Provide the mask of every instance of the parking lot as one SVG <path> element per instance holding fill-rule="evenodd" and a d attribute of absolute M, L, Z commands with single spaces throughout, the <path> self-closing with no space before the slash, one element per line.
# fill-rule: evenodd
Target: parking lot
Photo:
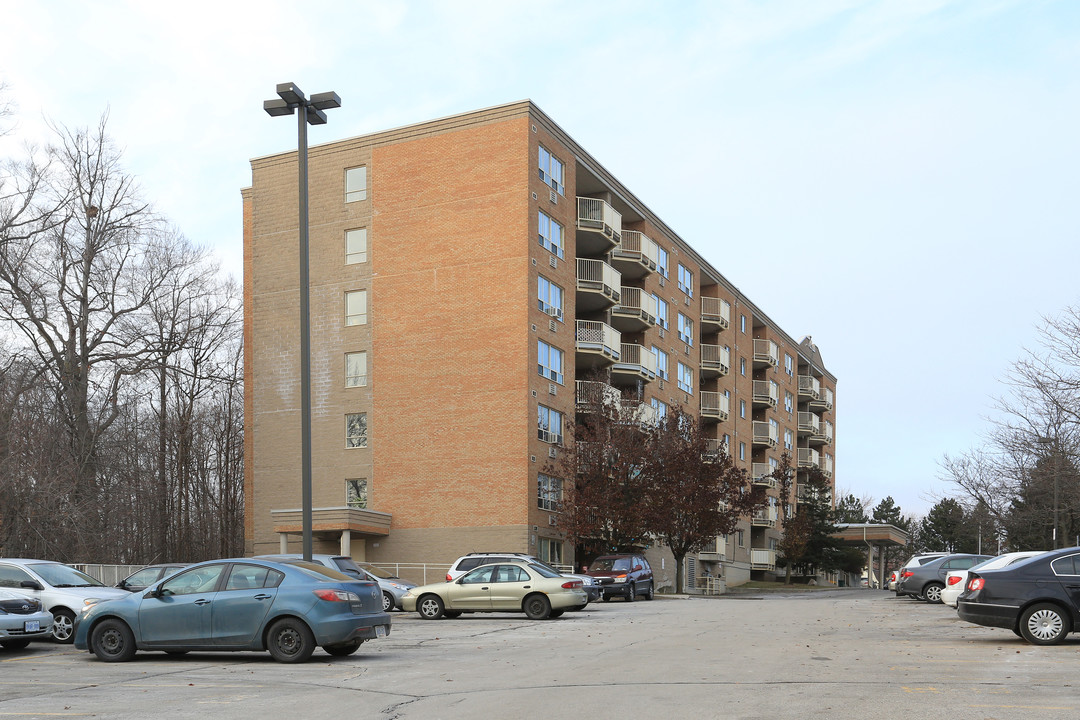
<path fill-rule="evenodd" d="M 0 652 L 0 716 L 140 718 L 162 714 L 172 718 L 216 716 L 230 718 L 265 717 L 434 718 L 498 717 L 609 718 L 677 712 L 679 717 L 740 718 L 951 716 L 969 718 L 1075 718 L 1079 713 L 1080 634 L 1055 647 L 1034 647 L 1005 631 L 963 624 L 953 610 L 863 588 L 790 594 L 599 603 L 556 620 L 532 621 L 520 615 L 467 615 L 455 620 L 423 621 L 414 614 L 395 613 L 391 637 L 367 643 L 353 657 L 333 658 L 319 650 L 308 664 L 277 664 L 265 653 L 167 655 L 141 652 L 131 663 L 107 664 L 69 646 L 39 643 L 19 652 Z"/>

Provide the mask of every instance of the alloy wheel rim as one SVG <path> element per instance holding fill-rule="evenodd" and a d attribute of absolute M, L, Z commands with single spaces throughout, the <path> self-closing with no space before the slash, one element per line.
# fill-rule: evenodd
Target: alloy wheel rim
<path fill-rule="evenodd" d="M 1041 610 L 1032 614 L 1028 621 L 1028 629 L 1031 634 L 1036 637 L 1043 640 L 1048 640 L 1060 634 L 1063 626 L 1063 622 L 1059 614 L 1049 610 Z"/>

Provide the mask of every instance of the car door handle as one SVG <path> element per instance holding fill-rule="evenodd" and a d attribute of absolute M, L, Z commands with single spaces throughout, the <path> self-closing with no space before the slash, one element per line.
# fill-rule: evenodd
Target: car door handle
<path fill-rule="evenodd" d="M 526 585 L 522 587 L 524 588 L 522 589 L 529 589 L 532 587 L 528 585 Z"/>
<path fill-rule="evenodd" d="M 269 599 L 273 596 L 266 594 L 259 594 L 255 596 L 254 595 L 254 599 L 259 600 L 264 600 Z"/>
<path fill-rule="evenodd" d="M 480 589 L 482 590 L 489 590 L 490 588 L 486 586 L 485 586 Z"/>
<path fill-rule="evenodd" d="M 203 605 L 208 604 L 212 601 L 208 599 L 201 599 L 194 601 L 194 604 L 199 605 Z"/>

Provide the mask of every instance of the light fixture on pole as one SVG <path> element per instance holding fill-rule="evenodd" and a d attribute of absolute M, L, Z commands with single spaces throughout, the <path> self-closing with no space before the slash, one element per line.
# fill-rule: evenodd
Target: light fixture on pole
<path fill-rule="evenodd" d="M 264 110 L 272 117 L 291 115 L 298 110 L 298 173 L 299 199 L 298 203 L 300 286 L 301 440 L 301 466 L 303 546 L 303 555 L 306 560 L 312 559 L 312 483 L 310 351 L 309 272 L 309 234 L 307 161 L 308 157 L 307 124 L 320 125 L 328 122 L 324 110 L 340 107 L 340 97 L 334 92 L 317 93 L 308 99 L 294 83 L 282 83 L 275 86 L 279 98 L 264 101 Z"/>

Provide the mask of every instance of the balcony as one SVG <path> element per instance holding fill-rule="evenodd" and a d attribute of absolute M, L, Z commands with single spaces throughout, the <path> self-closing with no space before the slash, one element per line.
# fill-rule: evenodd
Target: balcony
<path fill-rule="evenodd" d="M 659 257 L 659 249 L 657 244 L 649 237 L 638 231 L 626 231 L 621 232 L 621 244 L 612 251 L 611 262 L 622 272 L 624 276 L 637 279 L 656 271 Z"/>
<path fill-rule="evenodd" d="M 753 421 L 753 437 L 752 441 L 753 445 L 758 446 L 775 447 L 779 440 L 779 430 L 777 425 L 764 421 Z"/>
<path fill-rule="evenodd" d="M 704 458 L 707 462 L 719 462 L 721 456 L 727 454 L 728 450 L 726 443 L 721 439 L 706 438 L 706 448 Z"/>
<path fill-rule="evenodd" d="M 613 207 L 603 200 L 594 198 L 577 197 L 577 254 L 581 256 L 600 255 L 610 251 L 621 243 L 622 223 L 621 215 Z"/>
<path fill-rule="evenodd" d="M 700 394 L 700 413 L 703 418 L 710 420 L 727 421 L 729 414 L 729 405 L 730 401 L 728 397 L 718 392 L 702 391 Z"/>
<path fill-rule="evenodd" d="M 751 548 L 750 553 L 750 559 L 751 569 L 760 570 L 775 570 L 776 566 L 776 551 L 772 550 Z"/>
<path fill-rule="evenodd" d="M 730 324 L 730 305 L 727 301 L 717 298 L 701 297 L 701 317 L 700 321 L 703 326 L 703 331 L 721 331 L 727 329 Z"/>
<path fill-rule="evenodd" d="M 832 478 L 833 473 L 833 459 L 831 455 L 826 454 L 821 460 L 819 467 L 826 477 Z"/>
<path fill-rule="evenodd" d="M 619 302 L 621 298 L 621 274 L 602 260 L 577 258 L 577 294 L 576 305 L 578 313 L 583 313 L 604 310 Z"/>
<path fill-rule="evenodd" d="M 609 415 L 614 415 L 620 407 L 621 395 L 618 389 L 604 382 L 576 380 L 575 384 L 576 394 L 576 408 L 578 412 L 584 412 L 603 413 Z"/>
<path fill-rule="evenodd" d="M 753 384 L 752 405 L 755 407 L 766 407 L 775 408 L 778 403 L 779 397 L 779 385 L 774 381 L 763 381 L 755 380 Z"/>
<path fill-rule="evenodd" d="M 707 378 L 727 375 L 730 368 L 730 352 L 728 348 L 717 345 L 705 344 L 701 344 L 701 366 L 700 368 L 701 376 Z"/>
<path fill-rule="evenodd" d="M 798 433 L 801 435 L 814 435 L 820 432 L 821 426 L 821 421 L 819 416 L 813 413 L 807 412 L 798 412 Z"/>
<path fill-rule="evenodd" d="M 705 560 L 724 561 L 726 558 L 726 538 L 723 536 L 717 536 L 715 540 L 708 543 L 698 554 L 701 559 Z"/>
<path fill-rule="evenodd" d="M 821 459 L 818 451 L 808 448 L 797 448 L 797 467 L 805 469 L 814 468 L 820 468 Z"/>
<path fill-rule="evenodd" d="M 810 402 L 810 407 L 817 410 L 826 411 L 833 409 L 833 391 L 828 388 L 821 388 L 820 398 L 816 399 L 812 399 Z"/>
<path fill-rule="evenodd" d="M 799 375 L 798 380 L 799 385 L 798 394 L 800 400 L 814 401 L 819 399 L 821 395 L 821 387 L 818 379 L 811 376 Z"/>
<path fill-rule="evenodd" d="M 751 517 L 751 526 L 773 528 L 776 526 L 777 517 L 778 513 L 776 507 L 769 507 L 755 511 Z"/>
<path fill-rule="evenodd" d="M 777 482 L 775 478 L 771 476 L 773 470 L 772 466 L 767 463 L 752 463 L 751 470 L 751 484 L 768 488 L 776 488 Z"/>
<path fill-rule="evenodd" d="M 621 335 L 618 331 L 605 323 L 597 321 L 576 320 L 576 367 L 586 369 L 610 364 L 620 359 Z"/>
<path fill-rule="evenodd" d="M 773 340 L 753 339 L 753 363 L 755 368 L 768 367 L 777 367 L 779 364 L 779 347 Z"/>
<path fill-rule="evenodd" d="M 637 402 L 624 402 L 622 405 L 622 420 L 629 423 L 631 422 L 643 430 L 648 430 L 657 426 L 663 417 L 659 409 L 649 404 Z"/>
<path fill-rule="evenodd" d="M 832 424 L 826 421 L 819 421 L 810 433 L 808 441 L 813 445 L 821 445 L 826 444 L 832 441 Z M 810 412 L 806 414 L 812 415 Z"/>
<path fill-rule="evenodd" d="M 612 309 L 611 321 L 613 326 L 623 332 L 639 332 L 655 326 L 657 321 L 657 313 L 656 302 L 653 296 L 639 288 L 624 286 L 620 290 L 620 300 Z"/>
<path fill-rule="evenodd" d="M 642 380 L 650 382 L 656 379 L 657 374 L 656 356 L 649 350 L 640 345 L 627 343 L 621 343 L 619 356 L 611 370 L 613 380 Z"/>

